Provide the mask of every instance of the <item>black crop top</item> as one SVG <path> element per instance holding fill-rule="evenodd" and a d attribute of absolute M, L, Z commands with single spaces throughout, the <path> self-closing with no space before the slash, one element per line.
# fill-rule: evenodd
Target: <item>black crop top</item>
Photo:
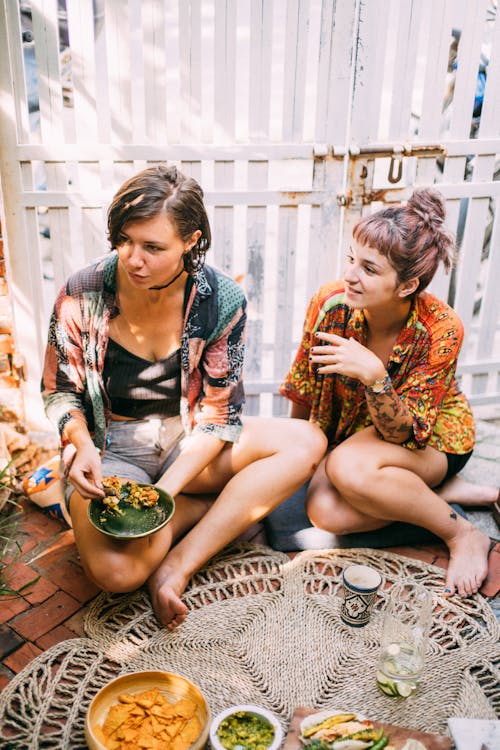
<path fill-rule="evenodd" d="M 150 417 L 168 417 L 180 415 L 180 348 L 159 362 L 151 362 L 132 353 L 109 337 L 104 363 L 103 376 L 104 384 L 111 403 L 111 411 L 116 415 L 138 419 Z"/>

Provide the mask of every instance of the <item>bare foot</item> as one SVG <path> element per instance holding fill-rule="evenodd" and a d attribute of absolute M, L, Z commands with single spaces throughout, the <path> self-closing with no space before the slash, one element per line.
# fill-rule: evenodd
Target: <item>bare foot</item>
<path fill-rule="evenodd" d="M 476 594 L 488 573 L 488 554 L 490 546 L 490 538 L 465 520 L 456 535 L 446 542 L 450 552 L 450 559 L 446 579 L 445 596 L 451 596 L 456 592 L 461 598 Z"/>
<path fill-rule="evenodd" d="M 457 503 L 461 505 L 469 507 L 478 506 L 486 506 L 491 505 L 499 499 L 499 488 L 495 487 L 471 483 L 458 476 L 454 476 L 434 491 L 448 503 Z"/>
<path fill-rule="evenodd" d="M 164 563 L 149 577 L 148 586 L 154 611 L 159 621 L 171 631 L 184 622 L 188 609 L 180 598 L 186 587 L 188 579 L 181 575 L 175 570 Z"/>

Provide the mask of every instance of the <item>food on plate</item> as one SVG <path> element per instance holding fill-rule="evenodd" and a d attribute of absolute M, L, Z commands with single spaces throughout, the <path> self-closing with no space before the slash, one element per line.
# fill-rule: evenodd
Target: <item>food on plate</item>
<path fill-rule="evenodd" d="M 136 509 L 145 507 L 149 508 L 154 506 L 158 503 L 159 495 L 158 491 L 151 485 L 140 485 L 133 481 L 128 481 L 122 484 L 119 478 L 115 476 L 112 476 L 103 478 L 103 486 L 105 493 L 102 503 L 105 507 L 102 512 L 100 521 L 105 522 L 108 514 L 119 514 L 123 515 L 123 510 L 120 506 L 121 501 L 129 504 Z"/>
<path fill-rule="evenodd" d="M 327 710 L 306 717 L 301 723 L 301 741 L 307 750 L 383 750 L 395 750 L 389 743 L 389 739 L 382 728 L 376 728 L 372 722 L 361 715 L 353 712 L 344 712 L 332 710 Z"/>
<path fill-rule="evenodd" d="M 255 713 L 241 710 L 233 713 L 222 720 L 217 730 L 217 736 L 221 744 L 228 750 L 265 750 L 272 744 L 275 736 L 275 732 L 274 728 L 268 719 Z"/>
<path fill-rule="evenodd" d="M 93 728 L 94 733 L 101 743 L 109 750 L 136 750 L 140 748 L 149 748 L 157 750 L 187 750 L 199 736 L 202 728 L 196 714 L 196 703 L 189 699 L 181 699 L 174 703 L 170 702 L 161 692 L 159 688 L 155 688 L 139 693 L 123 693 L 118 696 L 119 703 L 111 705 L 103 724 L 96 724 Z"/>
<path fill-rule="evenodd" d="M 119 496 L 121 491 L 121 480 L 116 476 L 111 476 L 103 478 L 103 487 L 106 495 L 113 496 Z"/>

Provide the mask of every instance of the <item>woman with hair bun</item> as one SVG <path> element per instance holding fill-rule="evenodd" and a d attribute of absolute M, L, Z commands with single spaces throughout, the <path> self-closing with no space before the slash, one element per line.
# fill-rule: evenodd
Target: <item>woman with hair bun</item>
<path fill-rule="evenodd" d="M 456 476 L 471 456 L 475 440 L 473 412 L 456 382 L 455 371 L 463 337 L 463 325 L 453 309 L 425 290 L 441 262 L 448 271 L 454 259 L 454 238 L 444 227 L 445 207 L 443 196 L 434 189 L 417 189 L 404 206 L 386 208 L 357 222 L 346 258 L 343 280 L 326 284 L 313 296 L 307 311 L 301 344 L 280 391 L 292 401 L 291 414 L 319 425 L 328 438 L 329 450 L 309 484 L 305 511 L 315 526 L 339 534 L 379 529 L 394 521 L 404 521 L 426 528 L 444 540 L 450 551 L 445 594 L 467 596 L 477 592 L 487 574 L 490 539 L 452 509 L 449 504 L 480 505 L 496 502 L 498 489 L 468 483 Z"/>
<path fill-rule="evenodd" d="M 160 165 L 145 169 L 124 183 L 115 195 L 108 212 L 108 236 L 112 251 L 70 277 L 59 293 L 51 317 L 42 386 L 46 412 L 60 430 L 65 477 L 65 492 L 80 558 L 88 577 L 105 590 L 117 593 L 131 591 L 147 583 L 157 618 L 171 630 L 185 619 L 187 608 L 181 597 L 190 577 L 209 559 L 298 488 L 311 475 L 325 453 L 326 441 L 319 427 L 305 422 L 241 416 L 244 399 L 242 376 L 247 302 L 241 288 L 225 274 L 203 263 L 212 239 L 200 185 L 172 166 Z M 159 486 L 175 497 L 175 513 L 170 523 L 150 536 L 125 541 L 109 538 L 91 525 L 87 516 L 88 502 L 104 496 L 103 480 L 107 476 Z"/>

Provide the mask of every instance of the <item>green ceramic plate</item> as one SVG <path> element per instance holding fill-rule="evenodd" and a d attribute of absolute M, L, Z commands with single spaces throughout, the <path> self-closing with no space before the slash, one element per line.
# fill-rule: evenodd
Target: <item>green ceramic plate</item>
<path fill-rule="evenodd" d="M 175 511 L 175 504 L 172 496 L 160 488 L 155 487 L 159 494 L 158 503 L 152 507 L 144 507 L 137 509 L 123 499 L 127 493 L 127 483 L 121 485 L 121 494 L 119 507 L 123 514 L 110 512 L 100 499 L 88 501 L 88 517 L 92 525 L 101 532 L 116 538 L 128 539 L 143 537 L 155 532 L 167 524 Z M 138 486 L 152 486 L 138 483 Z"/>

